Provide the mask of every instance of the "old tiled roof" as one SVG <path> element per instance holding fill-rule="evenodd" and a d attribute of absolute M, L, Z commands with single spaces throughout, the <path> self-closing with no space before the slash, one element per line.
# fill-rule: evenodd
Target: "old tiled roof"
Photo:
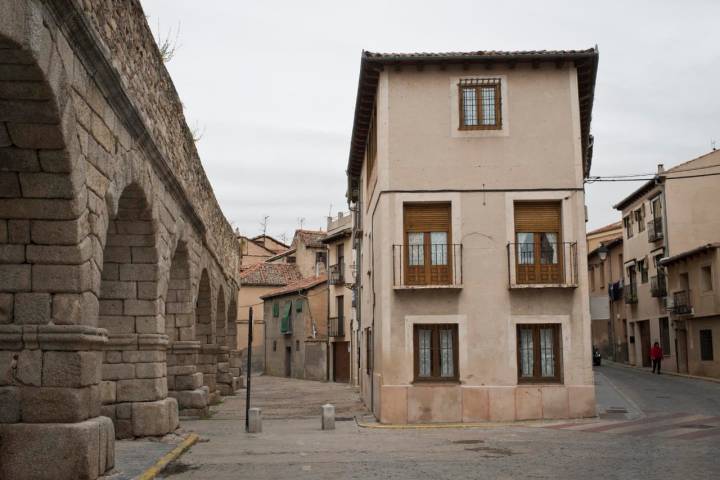
<path fill-rule="evenodd" d="M 300 280 L 281 288 L 272 291 L 260 297 L 261 299 L 265 299 L 283 295 L 300 291 L 309 289 L 319 285 L 327 281 L 327 275 L 324 274 L 319 276 L 310 277 Z"/>
<path fill-rule="evenodd" d="M 252 241 L 266 249 L 271 251 L 275 253 L 280 253 L 290 248 L 289 246 L 282 242 L 269 235 L 264 235 L 260 234 L 250 239 Z M 265 244 L 264 240 L 265 238 L 270 240 L 276 244 L 279 246 L 269 246 Z"/>
<path fill-rule="evenodd" d="M 298 229 L 300 230 L 296 230 L 293 242 L 293 246 L 296 246 L 296 240 L 301 240 L 307 247 L 325 248 L 321 240 L 326 236 L 326 232 L 322 231 L 306 230 L 302 230 Z"/>
<path fill-rule="evenodd" d="M 690 257 L 708 252 L 715 249 L 720 248 L 720 243 L 716 242 L 712 242 L 681 253 L 677 254 L 673 256 L 664 258 L 660 260 L 660 264 L 664 266 L 675 263 L 681 260 L 690 258 Z"/>
<path fill-rule="evenodd" d="M 577 68 L 581 129 L 581 137 L 585 177 L 589 175 L 592 156 L 592 137 L 590 133 L 590 127 L 599 54 L 597 47 L 583 50 L 492 51 L 451 52 L 441 53 L 378 53 L 362 51 L 361 62 L 350 152 L 347 170 L 351 196 L 360 174 L 374 102 L 377 91 L 379 72 L 386 66 L 414 65 L 419 67 L 424 65 L 471 64 L 506 64 L 512 66 L 518 63 L 531 63 L 536 65 L 545 62 L 561 65 L 566 62 L 573 62 Z"/>
<path fill-rule="evenodd" d="M 240 276 L 240 285 L 284 286 L 300 280 L 302 277 L 296 265 L 280 263 L 276 264 L 272 263 L 260 263 L 248 266 L 241 271 Z"/>
<path fill-rule="evenodd" d="M 622 226 L 622 221 L 618 221 L 604 226 L 591 231 L 587 232 L 587 235 L 592 235 L 601 233 L 614 230 L 616 229 L 620 229 Z"/>

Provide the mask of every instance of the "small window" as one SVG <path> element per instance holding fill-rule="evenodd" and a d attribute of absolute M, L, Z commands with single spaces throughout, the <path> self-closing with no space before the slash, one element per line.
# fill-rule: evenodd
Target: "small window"
<path fill-rule="evenodd" d="M 277 341 L 274 340 L 272 346 L 273 351 L 274 353 L 277 349 Z"/>
<path fill-rule="evenodd" d="M 279 315 L 279 303 L 276 301 L 277 302 L 273 302 L 273 305 L 272 309 L 273 313 L 273 317 L 278 317 Z"/>
<path fill-rule="evenodd" d="M 462 79 L 458 85 L 460 105 L 459 109 L 460 125 L 460 130 L 498 130 L 502 128 L 500 78 L 491 78 L 489 79 Z"/>
<path fill-rule="evenodd" d="M 645 216 L 645 208 L 644 203 L 640 208 L 634 211 L 635 219 L 635 220 L 638 225 L 638 232 L 643 232 L 645 229 L 645 224 L 644 220 Z"/>
<path fill-rule="evenodd" d="M 641 275 L 641 283 L 646 283 L 649 281 L 648 270 L 648 263 L 647 258 L 645 258 L 639 261 L 638 262 L 638 268 Z"/>
<path fill-rule="evenodd" d="M 325 251 L 320 251 L 316 252 L 316 264 L 326 264 L 327 259 Z"/>
<path fill-rule="evenodd" d="M 518 383 L 557 383 L 561 381 L 560 342 L 560 324 L 526 324 L 517 326 L 518 370 Z"/>
<path fill-rule="evenodd" d="M 302 312 L 303 308 L 303 300 L 296 300 L 295 302 L 296 312 Z"/>
<path fill-rule="evenodd" d="M 699 331 L 700 339 L 700 352 L 702 361 L 713 361 L 714 357 L 712 335 L 712 330 L 708 329 Z"/>
<path fill-rule="evenodd" d="M 710 265 L 701 267 L 701 283 L 700 281 L 702 291 L 705 292 L 712 291 L 713 289 L 712 267 Z"/>
<path fill-rule="evenodd" d="M 296 262 L 296 257 L 292 256 L 290 256 L 286 258 L 286 262 L 289 264 L 295 264 Z"/>
<path fill-rule="evenodd" d="M 296 340 L 295 349 L 297 351 L 301 350 L 300 349 L 300 344 L 299 340 Z"/>
<path fill-rule="evenodd" d="M 629 215 L 623 218 L 623 220 L 624 228 L 626 233 L 626 237 L 629 238 L 633 237 L 633 229 L 631 219 Z"/>
<path fill-rule="evenodd" d="M 416 325 L 414 327 L 414 363 L 415 381 L 458 381 L 458 332 L 456 324 Z"/>
<path fill-rule="evenodd" d="M 669 323 L 668 318 L 664 317 L 659 319 L 660 335 L 660 341 L 664 356 L 670 356 L 670 344 Z"/>

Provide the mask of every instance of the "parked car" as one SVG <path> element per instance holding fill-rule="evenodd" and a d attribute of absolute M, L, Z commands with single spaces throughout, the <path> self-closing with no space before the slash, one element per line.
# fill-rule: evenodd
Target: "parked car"
<path fill-rule="evenodd" d="M 598 348 L 594 346 L 592 351 L 593 365 L 594 366 L 600 366 L 601 364 L 601 358 L 602 360 L 601 354 Z"/>

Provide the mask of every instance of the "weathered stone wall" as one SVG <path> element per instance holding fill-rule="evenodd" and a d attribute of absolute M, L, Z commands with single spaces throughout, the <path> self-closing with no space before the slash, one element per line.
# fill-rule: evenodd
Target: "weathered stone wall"
<path fill-rule="evenodd" d="M 114 465 L 114 438 L 166 434 L 178 426 L 178 408 L 202 415 L 218 393 L 214 375 L 205 382 L 202 371 L 229 374 L 229 345 L 216 343 L 227 338 L 226 319 L 235 312 L 235 299 L 238 252 L 235 236 L 219 208 L 200 163 L 177 96 L 159 56 L 138 1 L 80 3 L 74 0 L 0 0 L 0 303 L 0 478 L 94 478 Z M 221 379 L 223 393 L 231 393 L 236 382 L 225 374 Z"/>

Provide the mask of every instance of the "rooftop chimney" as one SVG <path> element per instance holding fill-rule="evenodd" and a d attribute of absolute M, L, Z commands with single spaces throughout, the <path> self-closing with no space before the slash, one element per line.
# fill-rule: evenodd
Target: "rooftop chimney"
<path fill-rule="evenodd" d="M 662 164 L 658 164 L 657 169 L 657 174 L 659 175 L 663 173 L 664 173 L 664 165 Z"/>

